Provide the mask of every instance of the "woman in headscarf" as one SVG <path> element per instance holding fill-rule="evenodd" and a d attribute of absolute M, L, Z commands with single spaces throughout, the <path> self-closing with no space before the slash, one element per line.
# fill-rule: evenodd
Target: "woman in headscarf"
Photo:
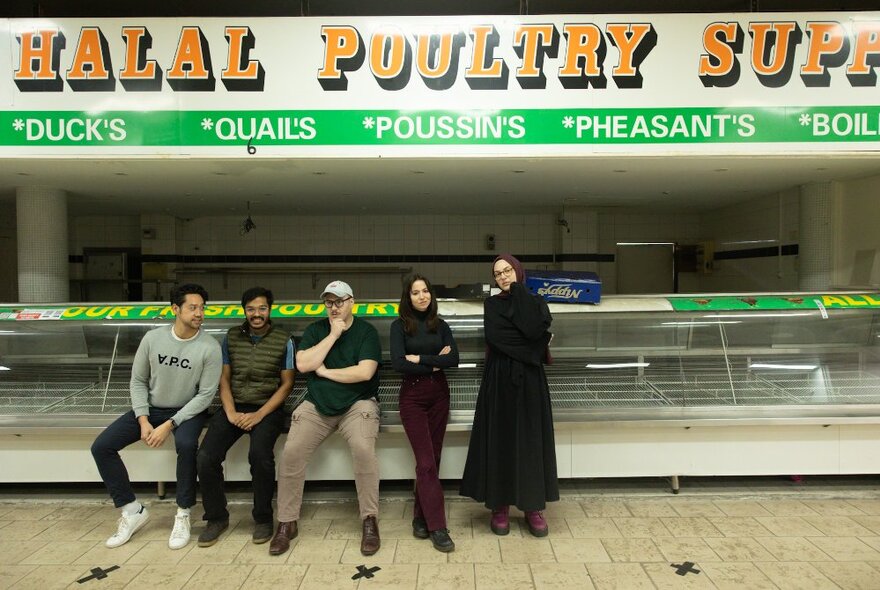
<path fill-rule="evenodd" d="M 494 259 L 493 277 L 501 291 L 484 301 L 484 327 L 487 351 L 482 381 L 478 396 L 467 458 L 461 486 L 461 494 L 482 502 L 492 511 L 490 526 L 495 535 L 506 535 L 509 531 L 509 508 L 512 504 L 524 512 L 527 526 L 533 536 L 544 537 L 550 531 L 542 513 L 546 502 L 559 500 L 552 414 L 548 386 L 543 364 L 547 358 L 552 318 L 547 305 L 540 297 L 530 294 L 524 283 L 525 275 L 520 262 L 508 253 Z"/>

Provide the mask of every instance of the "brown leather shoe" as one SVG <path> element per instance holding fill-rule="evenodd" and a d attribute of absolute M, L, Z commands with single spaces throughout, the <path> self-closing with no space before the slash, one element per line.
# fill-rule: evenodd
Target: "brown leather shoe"
<path fill-rule="evenodd" d="M 288 522 L 279 522 L 277 530 L 270 543 L 269 550 L 269 555 L 280 555 L 287 552 L 290 546 L 290 540 L 296 537 L 298 533 L 297 524 L 295 520 Z"/>
<path fill-rule="evenodd" d="M 378 526 L 375 516 L 369 516 L 363 520 L 363 528 L 361 546 L 360 550 L 363 555 L 368 556 L 375 554 L 380 549 L 380 539 Z"/>

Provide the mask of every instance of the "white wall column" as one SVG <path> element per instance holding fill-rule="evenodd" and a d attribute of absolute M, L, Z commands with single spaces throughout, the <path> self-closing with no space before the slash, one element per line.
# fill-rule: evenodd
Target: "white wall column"
<path fill-rule="evenodd" d="M 832 182 L 808 184 L 800 187 L 799 220 L 799 275 L 798 286 L 801 291 L 821 291 L 830 289 L 833 281 L 833 236 L 835 205 L 835 198 L 838 186 Z"/>
<path fill-rule="evenodd" d="M 69 301 L 69 280 L 67 195 L 64 191 L 47 187 L 32 186 L 16 188 L 18 283 L 18 298 L 21 303 L 52 303 Z"/>

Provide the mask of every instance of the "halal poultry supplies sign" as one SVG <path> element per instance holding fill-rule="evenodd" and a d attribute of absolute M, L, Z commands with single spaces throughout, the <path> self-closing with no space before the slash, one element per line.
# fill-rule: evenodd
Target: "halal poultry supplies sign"
<path fill-rule="evenodd" d="M 555 155 L 684 152 L 746 153 L 809 152 L 880 149 L 880 12 L 801 13 L 330 18 L 0 19 L 0 153 L 14 157 L 40 155 L 310 157 L 478 154 Z"/>

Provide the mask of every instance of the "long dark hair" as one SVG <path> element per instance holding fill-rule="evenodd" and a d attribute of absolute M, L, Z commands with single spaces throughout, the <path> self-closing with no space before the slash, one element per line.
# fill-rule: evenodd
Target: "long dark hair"
<path fill-rule="evenodd" d="M 437 313 L 438 308 L 434 290 L 429 280 L 421 274 L 415 273 L 406 277 L 403 281 L 403 289 L 399 305 L 399 317 L 403 320 L 405 333 L 411 336 L 415 335 L 417 328 L 417 321 L 415 315 L 415 311 L 412 306 L 410 293 L 413 285 L 416 281 L 423 281 L 431 294 L 431 301 L 427 311 L 426 326 L 430 332 L 436 333 L 439 324 Z"/>

